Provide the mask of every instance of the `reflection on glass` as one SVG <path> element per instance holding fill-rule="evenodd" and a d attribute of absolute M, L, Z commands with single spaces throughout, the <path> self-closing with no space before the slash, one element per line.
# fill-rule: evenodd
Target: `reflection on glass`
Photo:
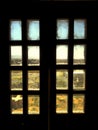
<path fill-rule="evenodd" d="M 22 66 L 22 47 L 20 46 L 11 46 L 11 61 L 10 65 L 13 66 Z"/>
<path fill-rule="evenodd" d="M 74 23 L 74 39 L 85 39 L 86 37 L 86 20 L 78 19 L 79 20 L 75 20 Z"/>
<path fill-rule="evenodd" d="M 73 63 L 76 64 L 85 64 L 85 45 L 75 45 L 74 48 L 74 58 L 72 59 L 74 59 Z"/>
<path fill-rule="evenodd" d="M 68 113 L 68 98 L 67 94 L 57 94 L 56 97 L 56 113 Z"/>
<path fill-rule="evenodd" d="M 73 89 L 76 90 L 85 90 L 85 71 L 83 70 L 74 70 L 73 73 Z"/>
<path fill-rule="evenodd" d="M 28 22 L 28 27 L 27 25 L 28 29 L 28 32 L 27 37 L 28 35 L 28 40 L 39 40 L 40 38 L 40 32 L 39 21 L 37 20 L 28 20 L 27 24 Z"/>
<path fill-rule="evenodd" d="M 67 64 L 68 64 L 68 46 L 66 45 L 57 45 L 56 50 L 56 64 L 58 65 L 62 64 L 60 65 Z"/>
<path fill-rule="evenodd" d="M 11 70 L 11 90 L 22 90 L 23 89 L 22 76 L 22 71 L 13 70 L 12 72 Z"/>
<path fill-rule="evenodd" d="M 39 66 L 40 62 L 40 55 L 39 52 L 40 54 L 39 50 L 39 46 L 28 46 L 28 66 Z"/>
<path fill-rule="evenodd" d="M 22 28 L 21 21 L 10 21 L 10 40 L 22 40 Z"/>
<path fill-rule="evenodd" d="M 60 39 L 68 39 L 69 31 L 69 22 L 66 18 L 66 20 L 57 20 L 57 37 L 55 38 Z"/>
<path fill-rule="evenodd" d="M 63 69 L 61 70 L 57 70 L 56 73 L 56 89 L 61 90 L 67 90 L 68 88 L 68 71 Z"/>
<path fill-rule="evenodd" d="M 28 71 L 28 90 L 39 90 L 40 88 L 40 82 L 39 71 L 37 70 L 32 70 Z"/>
<path fill-rule="evenodd" d="M 11 95 L 11 113 L 14 114 L 23 114 L 23 96 L 21 95 Z"/>
<path fill-rule="evenodd" d="M 38 95 L 29 95 L 28 98 L 28 114 L 40 114 L 40 100 Z"/>
<path fill-rule="evenodd" d="M 82 94 L 74 94 L 73 97 L 73 108 L 72 109 L 73 113 L 84 113 L 85 100 L 85 96 Z"/>

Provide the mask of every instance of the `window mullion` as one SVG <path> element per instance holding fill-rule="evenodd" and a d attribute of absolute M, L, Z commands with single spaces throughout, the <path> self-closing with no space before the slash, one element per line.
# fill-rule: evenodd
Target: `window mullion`
<path fill-rule="evenodd" d="M 27 105 L 27 45 L 26 34 L 27 36 L 26 29 L 26 20 L 24 19 L 22 19 L 22 48 L 23 52 L 22 50 L 23 62 L 23 71 L 22 69 L 23 73 L 23 108 L 24 114 L 27 114 L 27 108 L 28 110 Z"/>

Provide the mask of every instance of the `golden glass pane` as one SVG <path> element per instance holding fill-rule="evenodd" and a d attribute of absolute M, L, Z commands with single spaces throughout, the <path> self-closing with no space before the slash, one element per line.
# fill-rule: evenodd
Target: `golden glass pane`
<path fill-rule="evenodd" d="M 56 113 L 60 113 L 60 114 L 64 113 L 68 113 L 68 95 L 66 94 L 57 94 L 56 97 Z"/>
<path fill-rule="evenodd" d="M 66 45 L 57 45 L 56 48 L 56 63 L 57 65 L 61 65 L 68 64 L 68 46 Z"/>
<path fill-rule="evenodd" d="M 37 95 L 29 95 L 28 98 L 28 114 L 40 114 L 40 97 Z"/>
<path fill-rule="evenodd" d="M 59 90 L 67 90 L 68 88 L 68 70 L 60 69 L 62 70 L 56 70 L 56 89 Z"/>
<path fill-rule="evenodd" d="M 73 97 L 73 105 L 72 112 L 75 113 L 85 113 L 85 108 L 84 110 L 85 106 L 85 96 L 82 94 L 74 94 Z"/>
<path fill-rule="evenodd" d="M 28 90 L 40 90 L 40 74 L 38 70 L 32 70 L 28 71 Z"/>
<path fill-rule="evenodd" d="M 14 20 L 10 21 L 10 40 L 22 40 L 22 26 L 21 21 L 12 21 Z"/>
<path fill-rule="evenodd" d="M 22 71 L 18 70 L 20 71 L 16 70 L 12 70 L 11 73 L 11 90 L 16 90 L 14 91 L 18 90 L 22 90 L 23 89 L 22 76 Z"/>
<path fill-rule="evenodd" d="M 23 114 L 23 96 L 21 95 L 11 95 L 11 114 Z"/>
<path fill-rule="evenodd" d="M 85 39 L 86 37 L 86 20 L 84 19 L 76 19 L 78 20 L 74 20 L 74 39 Z"/>
<path fill-rule="evenodd" d="M 27 35 L 27 39 L 30 40 L 39 40 L 40 38 L 40 24 L 38 20 L 28 20 L 27 23 L 27 31 L 28 31 Z"/>
<path fill-rule="evenodd" d="M 11 58 L 10 65 L 13 66 L 22 66 L 22 46 L 11 46 Z"/>
<path fill-rule="evenodd" d="M 86 57 L 85 52 L 85 45 L 75 45 L 74 48 L 73 62 L 73 64 L 77 65 L 78 64 L 85 64 Z"/>
<path fill-rule="evenodd" d="M 57 34 L 56 39 L 68 39 L 69 33 L 69 23 L 68 19 L 60 19 L 62 20 L 57 20 Z"/>
<path fill-rule="evenodd" d="M 40 51 L 39 46 L 28 46 L 28 66 L 39 66 L 40 64 Z"/>
<path fill-rule="evenodd" d="M 76 90 L 85 90 L 85 79 L 86 81 L 85 76 L 85 70 L 74 70 L 73 73 L 73 89 Z"/>

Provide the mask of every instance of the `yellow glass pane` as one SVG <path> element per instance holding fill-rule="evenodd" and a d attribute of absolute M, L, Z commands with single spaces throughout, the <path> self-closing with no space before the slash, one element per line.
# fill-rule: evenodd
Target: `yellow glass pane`
<path fill-rule="evenodd" d="M 28 98 L 28 114 L 40 114 L 40 97 L 37 95 L 29 95 Z"/>
<path fill-rule="evenodd" d="M 62 70 L 56 70 L 56 89 L 61 90 L 67 90 L 68 88 L 68 70 L 60 69 Z"/>
<path fill-rule="evenodd" d="M 73 73 L 73 89 L 76 90 L 85 90 L 85 70 L 74 70 Z"/>
<path fill-rule="evenodd" d="M 40 74 L 38 70 L 32 70 L 28 71 L 28 90 L 40 90 Z"/>
<path fill-rule="evenodd" d="M 18 90 L 22 90 L 23 89 L 22 76 L 22 71 L 14 70 L 12 70 L 11 73 L 11 90 L 16 90 L 14 91 Z"/>
<path fill-rule="evenodd" d="M 21 95 L 11 95 L 11 114 L 23 114 L 23 96 Z"/>
<path fill-rule="evenodd" d="M 73 113 L 84 113 L 85 111 L 84 106 L 85 108 L 85 96 L 82 94 L 74 94 L 73 97 L 73 108 L 72 109 Z"/>
<path fill-rule="evenodd" d="M 57 94 L 56 97 L 56 113 L 60 113 L 60 114 L 64 113 L 68 113 L 68 98 L 67 94 Z"/>

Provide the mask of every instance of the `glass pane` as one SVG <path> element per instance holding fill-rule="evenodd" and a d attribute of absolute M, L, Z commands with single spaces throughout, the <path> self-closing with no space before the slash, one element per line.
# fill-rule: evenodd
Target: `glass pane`
<path fill-rule="evenodd" d="M 28 90 L 39 90 L 40 88 L 40 78 L 39 75 L 40 77 L 39 72 L 40 71 L 36 70 L 30 71 L 32 70 L 28 71 Z"/>
<path fill-rule="evenodd" d="M 14 70 L 16 71 L 11 71 L 11 90 L 22 90 L 23 89 L 22 76 L 22 71 L 20 71 Z"/>
<path fill-rule="evenodd" d="M 85 71 L 83 70 L 74 70 L 73 73 L 73 89 L 76 90 L 85 90 Z"/>
<path fill-rule="evenodd" d="M 28 66 L 39 66 L 40 64 L 40 57 L 39 46 L 28 46 Z"/>
<path fill-rule="evenodd" d="M 40 29 L 39 25 L 40 27 L 39 22 L 38 20 L 28 20 L 27 24 L 28 22 L 28 27 L 27 25 L 28 29 L 26 30 L 28 30 L 27 37 L 28 35 L 28 40 L 39 40 L 40 38 Z"/>
<path fill-rule="evenodd" d="M 10 24 L 10 40 L 22 40 L 22 28 L 21 21 L 11 21 Z"/>
<path fill-rule="evenodd" d="M 74 59 L 73 63 L 76 64 L 85 64 L 85 58 L 86 60 L 85 55 L 85 45 L 75 45 L 74 48 L 74 58 L 72 59 Z"/>
<path fill-rule="evenodd" d="M 38 95 L 29 95 L 28 98 L 28 114 L 40 114 L 40 100 Z"/>
<path fill-rule="evenodd" d="M 74 23 L 74 39 L 85 39 L 86 37 L 86 20 L 78 19 L 79 20 L 75 20 Z"/>
<path fill-rule="evenodd" d="M 61 70 L 56 70 L 56 89 L 61 90 L 67 90 L 68 88 L 68 71 L 63 69 Z"/>
<path fill-rule="evenodd" d="M 22 66 L 22 47 L 20 46 L 11 46 L 11 61 L 10 65 L 13 66 Z"/>
<path fill-rule="evenodd" d="M 69 22 L 66 18 L 66 20 L 57 20 L 57 37 L 55 38 L 60 39 L 68 39 L 69 31 Z"/>
<path fill-rule="evenodd" d="M 66 45 L 57 45 L 56 50 L 56 64 L 58 65 L 62 64 L 60 65 L 67 64 L 68 64 L 68 46 Z"/>
<path fill-rule="evenodd" d="M 67 94 L 57 94 L 56 97 L 56 113 L 68 113 L 68 98 Z"/>
<path fill-rule="evenodd" d="M 85 109 L 84 111 L 85 101 L 85 96 L 82 94 L 74 94 L 73 97 L 73 110 L 72 108 L 73 113 L 84 113 Z"/>
<path fill-rule="evenodd" d="M 14 114 L 23 114 L 23 96 L 21 95 L 11 95 L 11 113 Z"/>

